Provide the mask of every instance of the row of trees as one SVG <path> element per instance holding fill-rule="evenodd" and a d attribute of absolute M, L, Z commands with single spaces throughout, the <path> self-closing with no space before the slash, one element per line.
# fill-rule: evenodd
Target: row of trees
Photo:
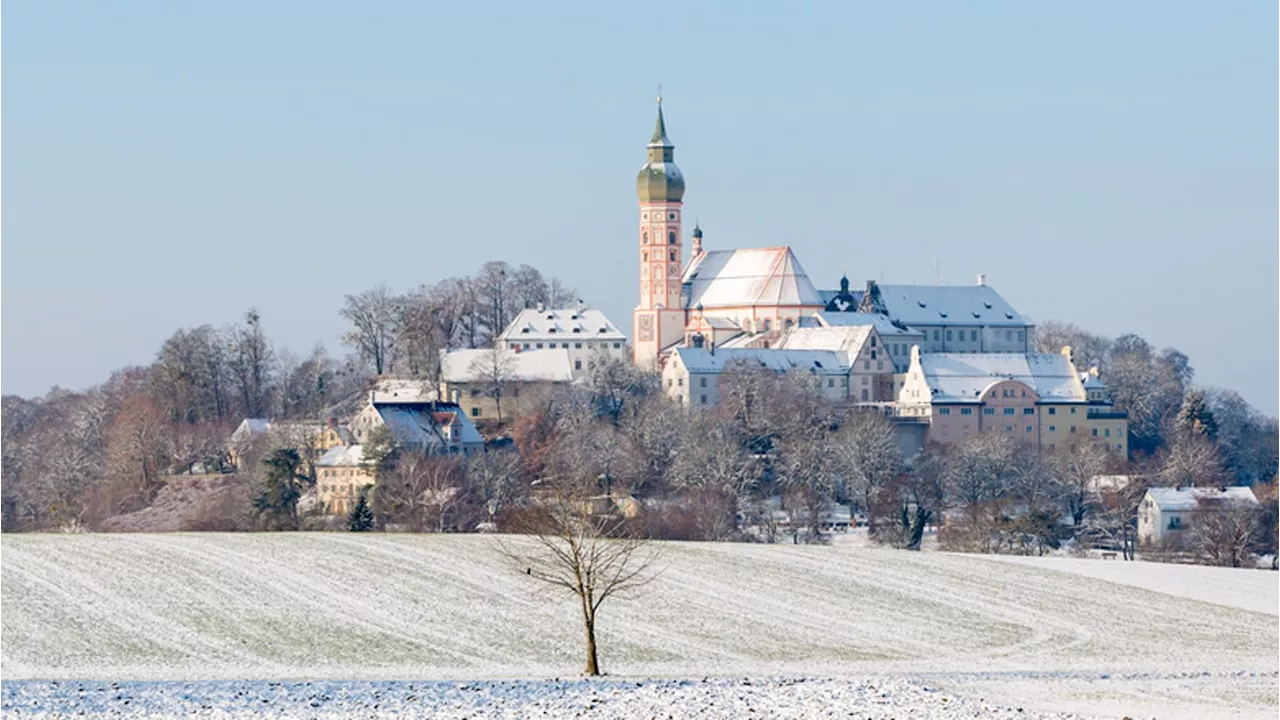
<path fill-rule="evenodd" d="M 513 268 L 505 262 L 491 261 L 483 265 L 474 277 L 466 278 L 448 278 L 404 294 L 398 294 L 381 285 L 359 294 L 346 296 L 341 314 L 351 325 L 343 340 L 378 374 L 398 373 L 438 378 L 440 350 L 490 347 L 496 337 L 522 309 L 538 306 L 564 307 L 576 301 L 576 293 L 556 278 L 547 278 L 535 268 L 525 265 Z"/>

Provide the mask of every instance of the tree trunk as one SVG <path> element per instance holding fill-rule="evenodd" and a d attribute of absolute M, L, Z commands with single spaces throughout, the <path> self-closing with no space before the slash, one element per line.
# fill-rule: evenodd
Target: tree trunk
<path fill-rule="evenodd" d="M 597 649 L 594 628 L 594 618 L 586 597 L 580 596 L 583 614 L 586 646 L 586 665 L 585 674 L 589 676 L 599 676 L 599 671 Z"/>

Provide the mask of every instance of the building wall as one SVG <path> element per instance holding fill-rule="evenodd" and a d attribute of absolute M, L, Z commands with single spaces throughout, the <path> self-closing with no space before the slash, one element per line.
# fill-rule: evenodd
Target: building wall
<path fill-rule="evenodd" d="M 912 327 L 924 333 L 921 343 L 921 352 L 984 353 L 1022 353 L 1035 352 L 1034 337 L 1034 326 L 995 327 L 980 325 L 963 325 L 933 326 L 918 325 Z"/>
<path fill-rule="evenodd" d="M 473 420 L 497 420 L 497 401 L 486 392 L 488 385 L 480 383 L 442 382 L 440 388 L 442 399 L 458 404 L 466 415 Z M 502 414 L 504 423 L 524 413 L 531 404 L 563 384 L 551 382 L 508 382 L 502 398 Z"/>
<path fill-rule="evenodd" d="M 356 501 L 360 487 L 376 484 L 373 475 L 358 466 L 317 466 L 316 488 L 318 504 L 326 514 L 339 515 L 348 513 Z"/>
<path fill-rule="evenodd" d="M 627 360 L 626 343 L 620 340 L 600 340 L 581 335 L 577 336 L 567 335 L 562 338 L 553 339 L 544 337 L 511 339 L 503 343 L 508 349 L 519 352 L 529 352 L 547 349 L 560 348 L 567 352 L 575 380 L 588 374 L 595 362 L 599 362 L 602 355 L 610 359 Z"/>

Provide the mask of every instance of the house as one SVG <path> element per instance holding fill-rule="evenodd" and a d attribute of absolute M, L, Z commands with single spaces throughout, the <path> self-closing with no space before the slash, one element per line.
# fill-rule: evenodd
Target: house
<path fill-rule="evenodd" d="M 1204 513 L 1219 512 L 1245 507 L 1257 507 L 1259 503 L 1252 490 L 1246 487 L 1189 487 L 1183 488 L 1156 487 L 1148 489 L 1139 507 L 1138 516 L 1138 541 L 1145 546 L 1177 546 Z"/>
<path fill-rule="evenodd" d="M 440 397 L 464 408 L 472 420 L 498 420 L 499 402 L 504 420 L 519 415 L 523 399 L 571 383 L 575 377 L 570 353 L 574 350 L 544 348 L 540 349 L 512 351 L 505 346 L 492 349 L 470 349 L 446 351 L 441 354 Z M 596 347 L 595 353 L 613 352 Z"/>
<path fill-rule="evenodd" d="M 842 352 L 830 350 L 788 350 L 745 348 L 716 350 L 712 348 L 680 347 L 673 351 L 662 371 L 662 384 L 664 393 L 679 404 L 694 407 L 711 407 L 720 402 L 720 383 L 725 370 L 739 364 L 749 368 L 761 368 L 780 374 L 798 373 L 813 379 L 822 397 L 832 401 L 843 401 L 849 397 L 850 364 Z"/>
<path fill-rule="evenodd" d="M 373 473 L 362 467 L 363 450 L 361 445 L 335 446 L 315 461 L 317 503 L 325 514 L 347 514 L 356 501 L 361 487 L 374 485 L 376 481 Z"/>
<path fill-rule="evenodd" d="M 264 441 L 271 448 L 290 448 L 299 452 L 308 473 L 314 460 L 333 447 L 351 444 L 355 441 L 348 428 L 338 425 L 336 421 L 304 420 L 270 420 L 255 418 L 247 418 L 233 431 L 228 442 L 228 454 L 231 465 L 239 470 L 244 470 L 245 453 L 259 441 Z"/>
<path fill-rule="evenodd" d="M 585 307 L 580 301 L 577 307 L 564 309 L 546 309 L 541 306 L 521 311 L 508 325 L 498 337 L 495 346 L 502 347 L 514 353 L 521 353 L 542 350 L 558 349 L 566 352 L 574 379 L 584 377 L 601 358 L 625 360 L 627 356 L 627 337 L 599 310 Z"/>
<path fill-rule="evenodd" d="M 395 441 L 405 448 L 410 448 L 426 454 L 461 454 L 469 456 L 484 450 L 484 439 L 457 404 L 437 401 L 424 402 L 371 402 L 351 420 L 351 431 L 359 444 L 367 444 L 375 429 L 382 427 L 389 429 Z"/>
<path fill-rule="evenodd" d="M 912 347 L 910 366 L 897 397 L 900 414 L 929 418 L 928 440 L 951 445 L 980 432 L 1001 432 L 1048 450 L 1089 442 L 1100 443 L 1123 457 L 1128 453 L 1127 414 L 1113 410 L 1097 375 L 1076 372 L 1068 346 L 1059 354 L 1021 353 L 922 353 L 918 347 Z M 1090 387 L 1081 378 L 1088 375 Z"/>

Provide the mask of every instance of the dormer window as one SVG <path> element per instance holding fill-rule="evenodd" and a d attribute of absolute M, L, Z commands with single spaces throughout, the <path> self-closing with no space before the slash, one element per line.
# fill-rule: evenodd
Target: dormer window
<path fill-rule="evenodd" d="M 926 303 L 922 301 L 918 300 L 917 301 L 918 305 L 921 309 L 926 307 Z"/>
<path fill-rule="evenodd" d="M 526 327 L 524 328 L 520 331 L 524 334 L 528 334 L 530 332 L 530 328 Z"/>
<path fill-rule="evenodd" d="M 984 302 L 983 304 L 986 309 L 992 309 L 992 304 L 988 302 Z"/>
<path fill-rule="evenodd" d="M 581 332 L 581 328 L 579 327 L 574 327 L 572 330 L 573 333 L 579 333 Z"/>

